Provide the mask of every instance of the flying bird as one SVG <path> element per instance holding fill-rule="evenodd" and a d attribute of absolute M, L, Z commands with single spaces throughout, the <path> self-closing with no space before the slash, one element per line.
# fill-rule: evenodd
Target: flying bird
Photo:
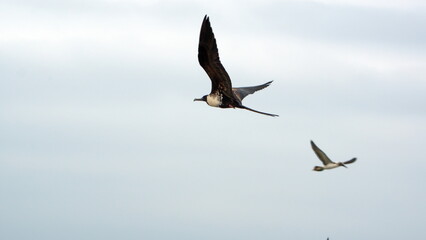
<path fill-rule="evenodd" d="M 198 52 L 198 59 L 201 66 L 206 72 L 211 80 L 212 86 L 210 95 L 205 95 L 201 98 L 194 99 L 194 101 L 204 101 L 210 106 L 224 108 L 239 108 L 270 116 L 279 116 L 277 115 L 258 111 L 247 107 L 242 104 L 242 100 L 248 95 L 265 88 L 270 85 L 272 81 L 257 86 L 247 87 L 233 88 L 230 77 L 221 63 L 216 42 L 208 16 L 206 15 L 203 20 L 200 33 Z"/>
<path fill-rule="evenodd" d="M 319 166 L 315 166 L 313 170 L 316 171 L 322 171 L 325 169 L 332 169 L 337 167 L 342 166 L 346 168 L 345 164 L 350 164 L 356 161 L 357 158 L 353 158 L 350 160 L 343 162 L 338 162 L 336 163 L 330 160 L 330 159 L 321 149 L 317 147 L 313 141 L 311 139 L 311 144 L 312 148 L 317 156 L 322 162 L 324 166 L 325 167 Z"/>

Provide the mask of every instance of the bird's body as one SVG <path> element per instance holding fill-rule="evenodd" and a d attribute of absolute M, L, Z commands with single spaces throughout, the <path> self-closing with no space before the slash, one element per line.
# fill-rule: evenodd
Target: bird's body
<path fill-rule="evenodd" d="M 322 162 L 324 166 L 315 166 L 313 170 L 316 171 L 320 171 L 332 169 L 342 166 L 346 168 L 346 165 L 344 164 L 349 164 L 355 162 L 356 160 L 356 158 L 351 158 L 353 159 L 343 162 L 336 162 L 338 163 L 331 161 L 331 160 L 321 149 L 317 147 L 313 141 L 311 141 L 311 146 L 317 156 Z"/>
<path fill-rule="evenodd" d="M 206 15 L 201 26 L 198 53 L 198 59 L 201 66 L 206 72 L 211 80 L 212 86 L 210 94 L 198 99 L 194 99 L 194 101 L 205 101 L 210 106 L 224 108 L 240 108 L 245 109 L 262 114 L 272 116 L 278 116 L 278 115 L 261 112 L 247 107 L 242 104 L 242 101 L 246 96 L 264 88 L 270 85 L 272 81 L 266 83 L 258 86 L 248 87 L 232 88 L 231 79 L 220 61 L 215 37 L 214 36 L 209 19 Z"/>
<path fill-rule="evenodd" d="M 217 94 L 211 94 L 207 95 L 207 99 L 206 101 L 209 106 L 216 107 L 222 107 L 223 105 L 222 106 L 223 95 L 219 94 L 215 93 Z"/>
<path fill-rule="evenodd" d="M 327 169 L 331 169 L 336 168 L 340 166 L 338 163 L 329 163 L 323 166 L 325 167 L 322 168 L 329 170 Z"/>

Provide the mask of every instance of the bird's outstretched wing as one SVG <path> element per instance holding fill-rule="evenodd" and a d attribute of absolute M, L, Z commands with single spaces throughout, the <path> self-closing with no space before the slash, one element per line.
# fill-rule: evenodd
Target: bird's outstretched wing
<path fill-rule="evenodd" d="M 204 19 L 201 27 L 200 34 L 198 52 L 198 58 L 199 62 L 202 67 L 206 72 L 210 78 L 212 83 L 211 93 L 219 92 L 229 97 L 232 97 L 232 85 L 231 80 L 228 74 L 223 66 L 220 61 L 219 56 L 216 40 L 214 36 L 208 16 L 206 15 Z"/>
<path fill-rule="evenodd" d="M 325 165 L 330 164 L 328 163 L 333 163 L 333 161 L 331 161 L 329 157 L 319 148 L 315 145 L 315 144 L 311 139 L 311 144 L 312 148 L 317 156 L 323 163 Z"/>
<path fill-rule="evenodd" d="M 358 159 L 356 158 L 352 158 L 352 159 L 342 163 L 346 164 L 350 164 L 356 161 Z"/>
<path fill-rule="evenodd" d="M 261 85 L 249 87 L 245 87 L 233 88 L 234 95 L 238 97 L 241 102 L 247 95 L 252 94 L 257 91 L 265 88 L 269 86 L 272 82 L 273 81 L 270 81 L 266 83 Z"/>

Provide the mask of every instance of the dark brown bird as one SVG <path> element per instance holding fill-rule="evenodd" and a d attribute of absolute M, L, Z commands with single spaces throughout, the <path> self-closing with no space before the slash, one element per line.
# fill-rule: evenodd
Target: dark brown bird
<path fill-rule="evenodd" d="M 270 116 L 279 116 L 277 115 L 258 111 L 247 107 L 242 104 L 242 100 L 248 95 L 267 87 L 273 82 L 271 81 L 261 85 L 249 87 L 232 88 L 231 79 L 220 61 L 216 40 L 214 36 L 208 16 L 206 15 L 204 18 L 201 28 L 200 35 L 198 53 L 198 59 L 201 66 L 206 72 L 211 80 L 212 86 L 210 95 L 205 95 L 201 98 L 194 99 L 194 101 L 205 101 L 210 106 L 224 108 L 239 108 Z"/>

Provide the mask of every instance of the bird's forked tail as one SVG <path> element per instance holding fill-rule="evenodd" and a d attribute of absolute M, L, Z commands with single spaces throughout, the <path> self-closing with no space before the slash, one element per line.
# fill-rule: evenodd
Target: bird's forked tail
<path fill-rule="evenodd" d="M 265 115 L 274 117 L 278 117 L 279 115 L 267 113 L 259 111 L 249 108 L 245 106 L 241 106 L 240 108 L 248 110 L 254 112 Z"/>

